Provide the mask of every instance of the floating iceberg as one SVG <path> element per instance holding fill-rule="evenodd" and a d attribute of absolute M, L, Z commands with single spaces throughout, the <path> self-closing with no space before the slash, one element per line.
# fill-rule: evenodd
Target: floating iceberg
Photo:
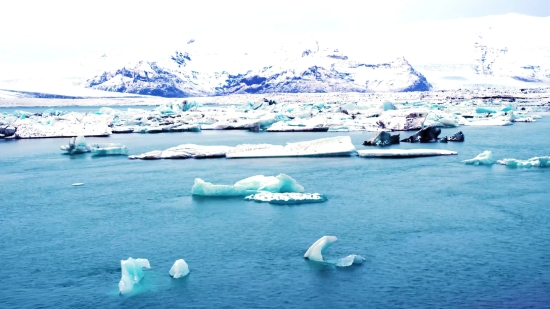
<path fill-rule="evenodd" d="M 134 284 L 138 284 L 143 277 L 144 277 L 143 268 L 150 268 L 149 260 L 145 259 L 134 259 L 130 257 L 126 260 L 121 260 L 121 269 L 122 275 L 121 279 L 119 283 L 119 290 L 120 294 L 126 294 L 132 291 Z"/>
<path fill-rule="evenodd" d="M 464 125 L 469 126 L 502 126 L 513 125 L 509 118 L 505 117 L 497 117 L 495 118 L 482 118 L 478 120 L 469 122 L 465 122 Z"/>
<path fill-rule="evenodd" d="M 340 258 L 336 264 L 336 266 L 341 267 L 345 267 L 350 266 L 354 264 L 362 264 L 366 259 L 359 255 L 350 255 L 344 258 Z"/>
<path fill-rule="evenodd" d="M 157 150 L 138 155 L 129 156 L 129 160 L 130 159 L 154 160 L 159 159 L 177 159 L 200 158 L 217 158 L 224 157 L 226 153 L 231 147 L 225 146 L 204 146 L 192 144 L 183 144 L 178 146 L 166 149 L 167 150 L 161 151 Z"/>
<path fill-rule="evenodd" d="M 458 152 L 453 151 L 438 149 L 374 149 L 372 150 L 361 150 L 357 151 L 358 155 L 362 157 L 369 158 L 383 157 L 390 158 L 418 157 L 437 156 L 452 155 L 456 155 Z"/>
<path fill-rule="evenodd" d="M 245 196 L 261 192 L 281 193 L 294 192 L 300 193 L 304 191 L 303 186 L 299 185 L 294 179 L 287 175 L 283 174 L 279 174 L 277 177 L 259 175 L 250 177 L 239 181 L 233 185 L 217 185 L 204 181 L 197 177 L 191 191 L 193 195 L 224 197 L 239 196 Z"/>
<path fill-rule="evenodd" d="M 169 271 L 169 275 L 175 279 L 182 277 L 184 277 L 189 274 L 189 270 L 188 265 L 183 259 L 177 259 Z"/>
<path fill-rule="evenodd" d="M 98 144 L 92 144 L 90 145 L 91 151 L 94 155 L 98 156 L 117 155 L 126 155 L 128 154 L 128 150 L 126 146 L 122 144 L 116 143 L 100 143 Z"/>
<path fill-rule="evenodd" d="M 304 257 L 313 261 L 322 262 L 324 261 L 322 255 L 324 251 L 328 248 L 335 242 L 338 240 L 337 237 L 333 236 L 324 236 L 319 239 L 308 249 L 304 255 Z"/>
<path fill-rule="evenodd" d="M 226 154 L 226 158 L 251 158 L 274 157 L 313 157 L 336 156 L 349 156 L 355 153 L 355 148 L 349 136 L 340 136 L 338 137 L 325 138 L 309 141 L 292 143 L 288 143 L 287 146 L 266 144 L 242 144 L 228 150 Z"/>
<path fill-rule="evenodd" d="M 470 165 L 490 165 L 495 164 L 495 160 L 493 158 L 492 152 L 490 151 L 484 151 L 478 155 L 474 158 L 462 161 L 464 163 Z"/>
<path fill-rule="evenodd" d="M 302 204 L 307 203 L 313 203 L 324 202 L 328 199 L 324 195 L 317 193 L 281 193 L 261 192 L 245 197 L 245 200 L 260 202 L 266 202 L 271 204 L 286 205 Z"/>
<path fill-rule="evenodd" d="M 498 160 L 497 163 L 502 165 L 506 165 L 506 166 L 523 168 L 538 167 L 550 167 L 550 156 L 544 156 L 542 157 L 536 157 L 526 160 L 508 159 Z"/>
<path fill-rule="evenodd" d="M 84 136 L 80 135 L 81 136 L 73 137 L 71 138 L 68 145 L 63 145 L 59 148 L 63 151 L 69 154 L 77 154 L 86 153 L 91 151 L 90 147 L 87 145 L 86 140 Z"/>

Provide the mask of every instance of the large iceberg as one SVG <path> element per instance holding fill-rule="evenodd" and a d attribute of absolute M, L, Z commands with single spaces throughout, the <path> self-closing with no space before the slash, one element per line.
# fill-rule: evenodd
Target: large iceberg
<path fill-rule="evenodd" d="M 339 136 L 337 137 L 323 138 L 315 140 L 302 142 L 289 143 L 285 146 L 280 145 L 262 144 L 242 144 L 228 150 L 226 154 L 226 158 L 251 158 L 274 157 L 312 157 L 335 156 L 349 156 L 355 153 L 355 148 L 349 136 Z"/>
<path fill-rule="evenodd" d="M 550 167 L 550 156 L 545 156 L 541 157 L 536 157 L 526 160 L 508 159 L 498 160 L 497 163 L 503 165 L 514 167 L 526 168 L 533 167 Z"/>
<path fill-rule="evenodd" d="M 281 193 L 261 192 L 245 197 L 245 200 L 260 202 L 266 202 L 271 204 L 286 205 L 302 204 L 307 203 L 313 203 L 324 202 L 328 199 L 324 195 L 317 193 Z"/>
<path fill-rule="evenodd" d="M 134 284 L 138 284 L 143 277 L 144 277 L 143 268 L 150 268 L 149 260 L 140 258 L 134 259 L 130 257 L 126 260 L 121 260 L 121 270 L 122 276 L 118 286 L 120 294 L 126 294 L 132 291 Z"/>
<path fill-rule="evenodd" d="M 79 135 L 79 136 L 71 138 L 68 145 L 63 145 L 59 148 L 63 151 L 69 154 L 78 154 L 90 152 L 91 150 L 87 143 L 85 138 L 83 135 Z"/>
<path fill-rule="evenodd" d="M 383 158 L 381 157 L 389 158 L 422 157 L 433 156 L 456 155 L 458 152 L 448 150 L 438 149 L 373 149 L 371 150 L 361 150 L 357 151 L 358 155 L 362 157 L 369 158 Z"/>
<path fill-rule="evenodd" d="M 169 275 L 175 279 L 182 277 L 184 277 L 189 274 L 189 270 L 188 265 L 183 259 L 177 259 L 169 271 Z"/>
<path fill-rule="evenodd" d="M 341 267 L 345 267 L 350 266 L 356 264 L 362 264 L 366 259 L 359 255 L 357 255 L 353 254 L 343 258 L 341 258 L 337 261 L 336 266 Z"/>
<path fill-rule="evenodd" d="M 474 158 L 462 161 L 463 163 L 471 165 L 492 165 L 496 163 L 496 162 L 493 158 L 492 152 L 490 151 L 485 151 L 474 157 Z"/>
<path fill-rule="evenodd" d="M 138 155 L 129 156 L 129 160 L 130 159 L 154 160 L 159 159 L 177 159 L 200 158 L 217 158 L 224 157 L 226 153 L 231 147 L 225 146 L 206 146 L 191 144 L 183 144 L 178 146 L 166 149 L 167 150 L 161 151 L 157 150 Z"/>
<path fill-rule="evenodd" d="M 319 239 L 312 245 L 310 247 L 306 252 L 304 255 L 304 258 L 312 260 L 312 261 L 323 262 L 323 252 L 328 248 L 335 242 L 338 240 L 337 237 L 333 236 L 324 236 Z"/>
<path fill-rule="evenodd" d="M 218 185 L 206 182 L 197 177 L 191 191 L 193 195 L 225 197 L 236 196 L 245 196 L 260 192 L 282 193 L 293 192 L 300 193 L 304 191 L 303 186 L 299 185 L 293 178 L 285 174 L 280 174 L 277 176 L 269 176 L 259 175 L 250 177 L 239 181 L 232 185 Z"/>

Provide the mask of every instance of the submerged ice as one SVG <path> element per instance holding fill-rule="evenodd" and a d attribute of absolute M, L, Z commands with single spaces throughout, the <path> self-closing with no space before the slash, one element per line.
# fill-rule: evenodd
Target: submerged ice
<path fill-rule="evenodd" d="M 186 276 L 189 274 L 189 270 L 188 265 L 183 259 L 177 259 L 169 271 L 169 275 L 175 279 Z"/>
<path fill-rule="evenodd" d="M 362 264 L 366 259 L 359 255 L 357 255 L 353 254 L 343 258 L 341 258 L 337 261 L 336 266 L 341 267 L 345 267 L 350 266 L 356 264 Z"/>
<path fill-rule="evenodd" d="M 262 192 L 254 194 L 245 197 L 245 200 L 260 202 L 266 202 L 271 204 L 286 205 L 291 205 L 309 203 L 315 203 L 324 202 L 328 199 L 324 195 L 317 193 L 281 193 Z"/>
<path fill-rule="evenodd" d="M 132 291 L 135 284 L 139 283 L 144 276 L 143 268 L 150 268 L 149 260 L 140 258 L 134 259 L 130 257 L 126 260 L 121 260 L 121 272 L 122 274 L 121 279 L 118 285 L 120 294 L 126 294 Z"/>
<path fill-rule="evenodd" d="M 192 195 L 211 196 L 215 196 L 220 197 L 224 196 L 228 197 L 233 196 L 245 196 L 260 192 L 283 193 L 290 192 L 302 193 L 305 189 L 291 177 L 285 174 L 280 174 L 277 176 L 271 176 L 257 175 L 239 181 L 232 185 L 218 185 L 206 182 L 197 177 L 191 191 Z"/>

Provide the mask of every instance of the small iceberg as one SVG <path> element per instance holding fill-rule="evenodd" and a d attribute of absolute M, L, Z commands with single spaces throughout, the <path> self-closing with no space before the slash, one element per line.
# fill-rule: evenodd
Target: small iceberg
<path fill-rule="evenodd" d="M 87 145 L 86 140 L 84 136 L 78 136 L 76 137 L 72 137 L 70 140 L 68 145 L 63 145 L 59 148 L 63 151 L 69 154 L 77 154 L 86 153 L 91 151 L 90 147 Z"/>
<path fill-rule="evenodd" d="M 355 255 L 350 255 L 344 258 L 340 258 L 336 264 L 336 266 L 341 267 L 346 267 L 348 266 L 362 264 L 366 259 L 359 255 L 357 255 L 353 254 Z"/>
<path fill-rule="evenodd" d="M 193 195 L 222 197 L 245 196 L 260 192 L 283 193 L 293 192 L 296 193 L 300 193 L 304 191 L 303 186 L 299 185 L 293 178 L 285 174 L 280 174 L 277 176 L 271 176 L 257 175 L 239 181 L 232 185 L 218 185 L 206 182 L 197 177 L 191 191 Z"/>
<path fill-rule="evenodd" d="M 375 158 L 380 157 L 391 158 L 420 157 L 435 156 L 456 155 L 458 152 L 453 151 L 438 149 L 371 149 L 369 150 L 361 150 L 357 151 L 358 155 L 362 157 L 369 158 Z"/>
<path fill-rule="evenodd" d="M 464 163 L 468 165 L 491 165 L 495 164 L 495 160 L 493 158 L 492 152 L 490 151 L 485 151 L 474 157 L 474 158 L 462 161 Z"/>
<path fill-rule="evenodd" d="M 304 255 L 304 258 L 314 261 L 320 262 L 324 262 L 322 253 L 327 249 L 334 243 L 338 240 L 336 236 L 324 236 L 319 239 L 312 245 L 310 247 L 306 252 Z"/>
<path fill-rule="evenodd" d="M 84 185 L 84 183 L 73 183 L 72 186 L 80 186 Z"/>
<path fill-rule="evenodd" d="M 536 157 L 526 160 L 508 159 L 498 160 L 497 163 L 503 165 L 505 165 L 511 167 L 525 168 L 536 167 L 550 167 L 550 156 L 544 156 L 542 157 Z"/>
<path fill-rule="evenodd" d="M 90 145 L 91 152 L 96 156 L 121 155 L 128 155 L 128 150 L 126 146 L 122 144 L 116 143 L 100 143 L 98 144 L 94 144 Z"/>
<path fill-rule="evenodd" d="M 140 258 L 134 259 L 130 257 L 126 260 L 121 260 L 121 270 L 122 276 L 118 286 L 119 286 L 119 292 L 123 295 L 131 292 L 135 284 L 139 283 L 142 278 L 144 277 L 143 268 L 150 268 L 149 260 Z"/>
<path fill-rule="evenodd" d="M 188 265 L 183 259 L 177 259 L 169 271 L 169 275 L 175 279 L 176 279 L 187 276 L 189 274 L 189 270 Z"/>
<path fill-rule="evenodd" d="M 324 195 L 317 193 L 281 193 L 261 192 L 245 197 L 245 200 L 251 201 L 262 202 L 266 202 L 271 204 L 286 205 L 291 205 L 309 203 L 315 203 L 324 202 L 328 199 Z"/>

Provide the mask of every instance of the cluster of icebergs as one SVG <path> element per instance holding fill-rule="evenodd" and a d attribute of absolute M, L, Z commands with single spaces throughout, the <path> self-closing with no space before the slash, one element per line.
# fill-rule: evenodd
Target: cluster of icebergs
<path fill-rule="evenodd" d="M 462 161 L 464 163 L 470 165 L 491 165 L 495 164 L 505 165 L 511 167 L 525 168 L 536 167 L 550 167 L 550 156 L 534 157 L 526 160 L 522 160 L 507 158 L 500 160 L 494 160 L 492 152 L 487 150 L 481 153 L 474 158 Z"/>
<path fill-rule="evenodd" d="M 533 122 L 537 115 L 529 116 L 525 111 L 517 110 L 513 105 L 482 103 L 487 107 L 480 108 L 475 100 L 465 100 L 460 102 L 435 104 L 420 100 L 419 102 L 373 102 L 277 103 L 271 100 L 239 105 L 220 104 L 216 105 L 205 105 L 197 102 L 165 103 L 151 110 L 131 108 L 120 110 L 104 107 L 95 112 L 84 113 L 55 111 L 51 109 L 38 113 L 19 111 L 9 114 L 0 112 L 0 137 L 16 138 L 73 137 L 80 135 L 89 136 L 107 136 L 111 134 L 130 133 L 197 132 L 204 130 L 245 130 L 274 132 L 379 131 L 383 130 L 394 131 L 418 130 L 426 126 L 447 127 L 456 127 L 464 125 L 498 126 L 509 125 L 516 121 Z"/>

